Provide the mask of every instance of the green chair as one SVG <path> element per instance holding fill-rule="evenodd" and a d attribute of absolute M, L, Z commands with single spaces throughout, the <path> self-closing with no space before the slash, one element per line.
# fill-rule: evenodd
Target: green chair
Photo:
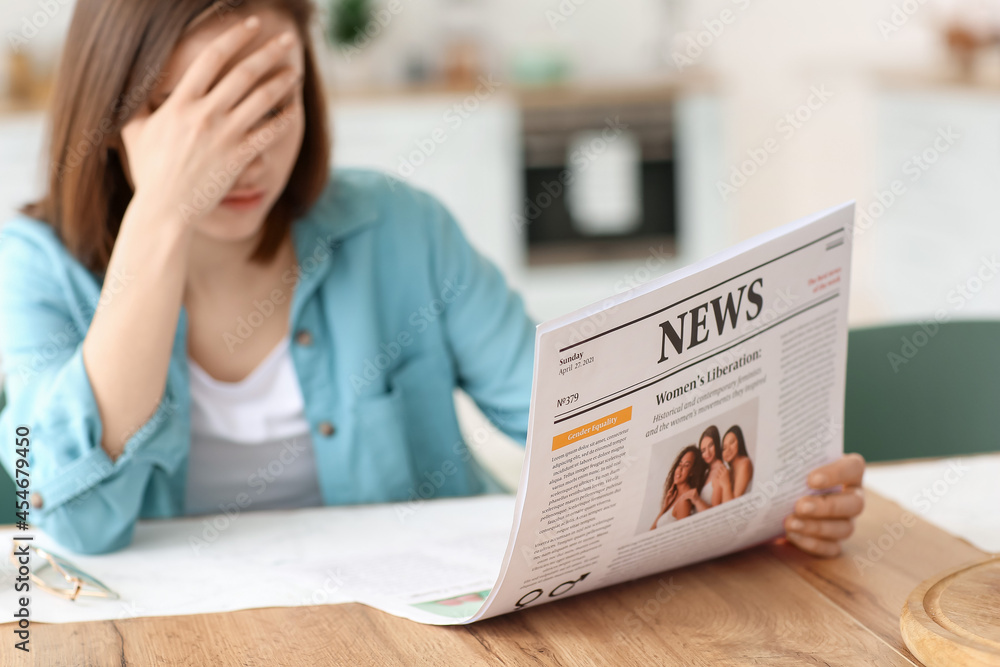
<path fill-rule="evenodd" d="M 4 467 L 0 465 L 0 525 L 8 524 L 12 524 L 16 521 L 15 516 L 15 493 L 16 487 Z M 5 446 L 12 446 L 14 434 L 0 434 L 0 442 Z M 5 392 L 0 384 L 0 413 L 4 408 L 6 401 Z"/>
<path fill-rule="evenodd" d="M 1000 451 L 1000 321 L 963 321 L 957 322 L 899 325 L 851 330 L 849 334 L 847 366 L 845 420 L 845 451 L 861 453 L 869 462 L 971 454 Z"/>

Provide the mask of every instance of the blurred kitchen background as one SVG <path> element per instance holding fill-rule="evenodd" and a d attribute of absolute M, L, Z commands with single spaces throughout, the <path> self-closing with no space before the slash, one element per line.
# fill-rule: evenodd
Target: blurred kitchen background
<path fill-rule="evenodd" d="M 920 320 L 944 313 L 948 318 L 1000 315 L 1000 285 L 992 259 L 1000 238 L 1000 0 L 847 0 L 835 4 L 774 0 L 323 0 L 316 29 L 331 100 L 335 164 L 376 167 L 435 193 L 452 208 L 476 246 L 500 266 L 538 319 L 550 318 L 653 278 L 740 240 L 825 207 L 856 198 L 859 208 L 851 315 L 853 325 Z M 74 0 L 4 0 L 0 8 L 3 56 L 0 70 L 0 220 L 39 191 L 46 99 Z"/>

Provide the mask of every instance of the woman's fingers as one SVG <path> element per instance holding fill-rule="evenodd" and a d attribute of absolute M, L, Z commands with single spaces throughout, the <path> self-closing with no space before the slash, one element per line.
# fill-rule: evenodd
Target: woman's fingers
<path fill-rule="evenodd" d="M 203 97 L 218 78 L 223 69 L 232 59 L 257 33 L 260 27 L 260 19 L 254 15 L 231 27 L 215 39 L 190 65 L 169 98 L 191 101 Z"/>
<path fill-rule="evenodd" d="M 842 540 L 847 538 L 853 533 L 854 524 L 852 519 L 830 519 L 822 520 L 802 518 L 792 514 L 784 520 L 786 532 L 828 540 Z"/>
<path fill-rule="evenodd" d="M 240 148 L 240 153 L 247 162 L 252 161 L 253 157 L 263 151 L 272 143 L 290 129 L 293 124 L 289 119 L 287 112 L 283 112 L 268 120 L 264 124 L 250 133 Z"/>
<path fill-rule="evenodd" d="M 295 89 L 302 79 L 301 75 L 297 70 L 290 68 L 283 71 L 261 85 L 234 110 L 231 114 L 230 120 L 241 133 L 246 133 L 256 126 L 270 112 L 282 103 Z M 278 112 L 273 119 L 278 119 L 282 116 Z"/>
<path fill-rule="evenodd" d="M 228 112 L 248 96 L 267 74 L 271 72 L 283 62 L 291 64 L 288 57 L 297 41 L 294 31 L 288 31 L 269 42 L 234 66 L 212 89 L 206 96 L 206 103 L 215 113 L 222 114 Z"/>
<path fill-rule="evenodd" d="M 788 540 L 804 551 L 813 555 L 823 557 L 834 557 L 840 554 L 841 550 L 840 542 L 825 540 L 805 535 L 798 533 L 790 532 L 786 534 Z"/>
<path fill-rule="evenodd" d="M 801 518 L 851 518 L 860 514 L 864 506 L 864 495 L 862 489 L 857 487 L 850 487 L 841 492 L 819 495 L 804 496 L 795 503 L 794 514 Z"/>
<path fill-rule="evenodd" d="M 865 465 L 864 458 L 857 454 L 849 454 L 836 461 L 813 470 L 808 477 L 808 484 L 812 489 L 823 490 L 838 488 L 842 490 L 820 495 L 812 495 L 801 498 L 795 504 L 794 513 L 784 521 L 787 539 L 804 551 L 822 557 L 833 557 L 841 552 L 840 541 L 849 537 L 853 532 L 853 518 L 860 514 L 864 507 L 864 494 L 861 486 Z"/>
<path fill-rule="evenodd" d="M 820 467 L 812 471 L 808 477 L 808 485 L 814 489 L 825 489 L 841 485 L 846 486 L 860 486 L 865 468 L 865 460 L 860 454 L 851 453 L 832 463 Z"/>

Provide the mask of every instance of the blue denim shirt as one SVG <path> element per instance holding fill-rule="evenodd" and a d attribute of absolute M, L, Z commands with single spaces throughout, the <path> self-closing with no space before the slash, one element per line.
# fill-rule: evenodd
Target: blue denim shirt
<path fill-rule="evenodd" d="M 495 491 L 491 478 L 478 466 L 460 433 L 452 396 L 456 386 L 466 391 L 500 429 L 521 443 L 526 440 L 534 349 L 534 325 L 496 267 L 472 249 L 447 209 L 432 196 L 376 171 L 336 169 L 316 205 L 292 226 L 298 276 L 289 278 L 291 354 L 304 399 L 324 502 L 331 505 L 403 501 Z M 102 422 L 82 358 L 82 343 L 107 277 L 91 273 L 69 253 L 50 226 L 21 215 L 0 228 L 0 358 L 3 362 L 6 405 L 0 413 L 0 460 L 10 473 L 15 457 L 13 438 L 18 425 L 30 428 L 31 521 L 70 550 L 97 554 L 128 546 L 137 519 L 183 515 L 190 437 L 186 309 L 181 309 L 164 393 L 154 415 L 130 433 L 114 435 L 126 440 L 124 453 L 113 463 L 102 449 Z M 266 315 L 268 303 L 261 303 L 233 328 L 232 344 L 239 344 Z M 233 510 L 246 507 L 237 497 Z"/>

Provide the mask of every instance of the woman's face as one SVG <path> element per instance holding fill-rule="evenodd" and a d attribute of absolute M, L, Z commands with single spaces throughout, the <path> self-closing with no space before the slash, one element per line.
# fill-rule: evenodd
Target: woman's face
<path fill-rule="evenodd" d="M 724 437 L 722 443 L 722 448 L 723 460 L 727 463 L 731 463 L 736 458 L 738 450 L 738 440 L 735 433 L 729 432 Z"/>
<path fill-rule="evenodd" d="M 233 196 L 262 195 L 256 202 L 222 202 L 209 213 L 199 219 L 194 231 L 218 241 L 244 241 L 253 239 L 262 233 L 267 215 L 284 190 L 299 155 L 304 134 L 305 124 L 302 87 L 301 82 L 276 108 L 261 120 L 260 127 L 271 117 L 280 114 L 281 123 L 289 123 L 286 130 L 262 151 L 246 143 L 238 149 L 238 156 L 252 158 L 243 171 L 234 177 L 229 173 L 219 174 L 213 179 Z M 235 24 L 246 19 L 249 13 L 236 11 L 208 17 L 179 42 L 164 68 L 163 77 L 150 96 L 150 101 L 157 107 L 174 88 L 197 56 L 216 38 Z M 283 32 L 291 30 L 296 34 L 297 46 L 292 49 L 291 64 L 300 75 L 304 72 L 305 62 L 304 49 L 295 24 L 288 15 L 270 8 L 255 8 L 254 14 L 261 18 L 261 26 L 255 38 L 226 65 L 222 77 L 246 57 Z M 265 82 L 275 72 L 270 72 L 257 84 Z"/>
<path fill-rule="evenodd" d="M 715 459 L 715 451 L 714 442 L 711 437 L 705 436 L 700 443 L 700 449 L 704 463 L 711 464 Z"/>
<path fill-rule="evenodd" d="M 689 451 L 683 455 L 675 470 L 674 477 L 674 484 L 684 483 L 689 478 L 691 470 L 694 464 L 695 458 L 693 451 Z"/>

